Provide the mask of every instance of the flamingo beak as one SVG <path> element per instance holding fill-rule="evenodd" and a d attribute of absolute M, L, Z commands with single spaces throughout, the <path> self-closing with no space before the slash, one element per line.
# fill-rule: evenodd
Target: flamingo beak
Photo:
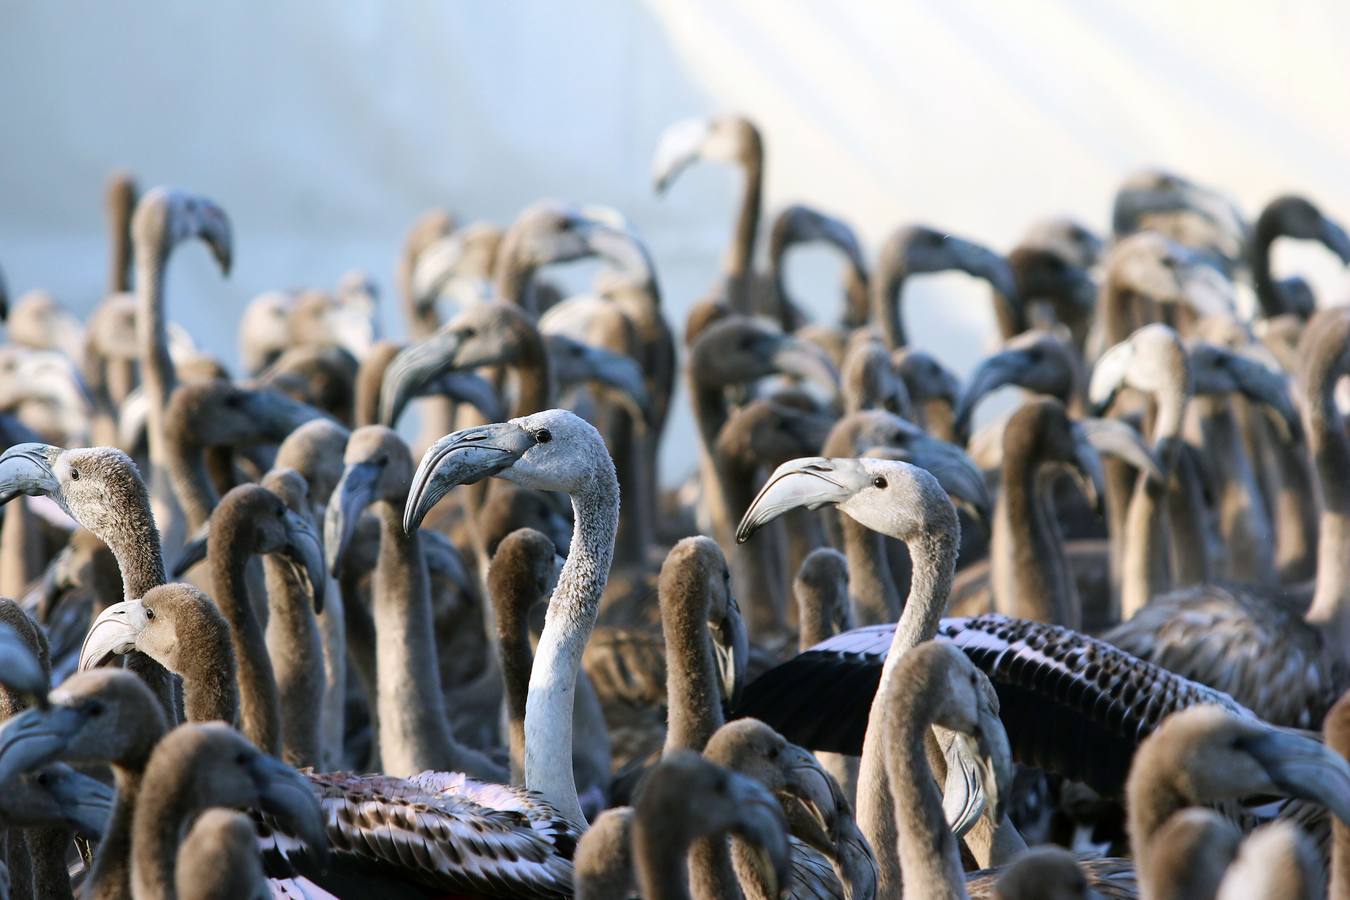
<path fill-rule="evenodd" d="M 409 401 L 423 394 L 430 383 L 443 374 L 455 368 L 456 356 L 465 339 L 459 331 L 442 330 L 428 338 L 403 349 L 391 360 L 382 380 L 380 395 L 380 422 L 393 427 Z"/>
<path fill-rule="evenodd" d="M 61 448 L 39 443 L 22 443 L 9 448 L 0 457 L 0 505 L 22 495 L 34 496 L 47 495 L 59 500 L 60 485 L 53 468 L 56 459 L 61 452 Z"/>
<path fill-rule="evenodd" d="M 418 527 L 428 511 L 456 485 L 471 484 L 509 468 L 536 442 L 524 428 L 511 422 L 484 425 L 462 430 L 439 439 L 426 451 L 413 478 L 404 513 L 404 530 L 409 533 Z"/>
<path fill-rule="evenodd" d="M 379 462 L 363 461 L 347 465 L 327 504 L 323 531 L 324 535 L 324 557 L 329 571 L 334 577 L 338 576 L 345 553 L 361 515 L 374 499 L 376 486 L 384 468 Z"/>
<path fill-rule="evenodd" d="M 655 192 L 659 195 L 664 193 L 679 174 L 701 156 L 703 146 L 710 134 L 711 124 L 709 120 L 700 118 L 691 118 L 672 123 L 661 135 L 653 161 L 653 183 Z"/>
<path fill-rule="evenodd" d="M 124 654 L 134 649 L 139 636 L 149 624 L 149 619 L 142 599 L 132 599 L 113 604 L 96 618 L 86 636 L 82 646 L 79 661 L 79 670 L 96 668 L 115 656 Z"/>
<path fill-rule="evenodd" d="M 828 459 L 821 457 L 808 457 L 789 461 L 779 466 L 770 477 L 745 513 L 736 531 L 736 541 L 743 544 L 753 533 L 785 513 L 797 508 L 816 509 L 828 504 L 837 504 L 849 498 L 868 483 L 867 474 L 857 461 Z"/>
<path fill-rule="evenodd" d="M 287 561 L 297 575 L 303 572 L 303 580 L 310 585 L 315 614 L 323 612 L 324 593 L 327 581 L 325 570 L 325 549 L 316 530 L 308 518 L 288 509 L 285 515 L 287 538 L 286 546 L 279 556 Z"/>

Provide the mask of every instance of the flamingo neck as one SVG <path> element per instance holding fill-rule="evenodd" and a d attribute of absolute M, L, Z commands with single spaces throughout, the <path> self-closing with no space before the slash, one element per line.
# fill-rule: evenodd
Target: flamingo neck
<path fill-rule="evenodd" d="M 572 766 L 572 724 L 577 675 L 585 647 L 595 624 L 599 603 L 611 565 L 619 511 L 619 488 L 612 462 L 606 453 L 586 486 L 572 493 L 574 529 L 569 552 L 550 602 L 530 677 L 525 720 L 525 784 L 528 789 L 538 791 L 574 824 L 584 829 L 586 822 L 578 801 Z"/>
<path fill-rule="evenodd" d="M 152 247 L 137 245 L 135 253 L 135 271 L 137 310 L 136 319 L 137 340 L 140 348 L 141 374 L 148 400 L 147 436 L 152 465 L 161 465 L 165 458 L 164 411 L 176 382 L 176 372 L 169 352 L 163 288 L 163 282 L 169 251 L 166 242 L 160 241 Z"/>

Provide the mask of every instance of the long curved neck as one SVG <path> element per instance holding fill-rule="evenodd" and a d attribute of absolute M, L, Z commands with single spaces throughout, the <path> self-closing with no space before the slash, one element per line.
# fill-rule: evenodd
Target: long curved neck
<path fill-rule="evenodd" d="M 508 722 L 508 732 L 512 782 L 518 784 L 524 780 L 525 725 L 528 687 L 533 658 L 527 615 L 527 611 L 531 598 L 513 595 L 518 586 L 513 580 L 502 583 L 492 579 L 492 599 L 498 651 L 501 661 L 501 668 Z"/>
<path fill-rule="evenodd" d="M 619 510 L 618 483 L 611 463 L 606 458 L 585 487 L 573 493 L 574 530 L 567 560 L 562 569 L 550 603 L 530 679 L 525 727 L 525 787 L 538 791 L 567 818 L 584 828 L 585 820 L 578 802 L 572 767 L 572 720 L 578 667 L 598 613 L 598 604 L 610 571 Z"/>
<path fill-rule="evenodd" d="M 1135 326 L 1134 313 L 1134 292 L 1125 286 L 1120 275 L 1109 269 L 1101 287 L 1098 307 L 1103 326 L 1103 347 L 1110 347 L 1128 338 Z"/>
<path fill-rule="evenodd" d="M 237 664 L 232 645 L 232 629 L 226 628 L 219 634 L 207 634 L 199 644 L 190 648 L 180 648 L 179 658 L 182 662 L 177 672 L 182 679 L 184 713 L 188 722 L 205 722 L 217 720 L 235 725 L 239 723 L 240 703 L 239 682 L 236 674 Z"/>
<path fill-rule="evenodd" d="M 1218 494 L 1216 506 L 1227 560 L 1226 576 L 1242 582 L 1269 584 L 1275 582 L 1274 533 L 1253 465 L 1247 451 L 1243 433 L 1228 396 L 1196 397 L 1191 407 L 1197 416 L 1201 439 L 1196 449 L 1203 449 L 1213 468 Z M 1260 411 L 1253 408 L 1248 411 L 1260 415 Z"/>
<path fill-rule="evenodd" d="M 98 845 L 84 890 L 89 900 L 128 900 L 131 896 L 131 859 L 133 822 L 143 769 L 143 765 L 134 769 L 118 765 L 113 766 L 116 796 L 107 827 Z"/>
<path fill-rule="evenodd" d="M 96 535 L 106 544 L 116 560 L 121 575 L 124 600 L 140 598 L 151 589 L 167 582 L 159 533 L 143 487 L 129 484 L 123 492 L 127 500 L 120 503 L 115 528 L 97 530 Z"/>
<path fill-rule="evenodd" d="M 905 346 L 907 342 L 903 323 L 901 306 L 903 298 L 904 283 L 908 273 L 902 262 L 895 261 L 874 272 L 871 284 L 871 317 L 873 325 L 879 328 L 889 349 L 894 350 Z"/>
<path fill-rule="evenodd" d="M 1186 797 L 1166 776 L 1167 772 L 1157 772 L 1152 768 L 1146 768 L 1142 777 L 1132 777 L 1127 783 L 1127 815 L 1130 846 L 1137 870 L 1143 872 L 1151 870 L 1155 836 L 1172 815 L 1191 805 Z M 1138 759 L 1133 768 L 1141 768 Z"/>
<path fill-rule="evenodd" d="M 175 494 L 185 517 L 188 533 L 194 533 L 205 525 L 219 499 L 209 474 L 204 448 L 195 444 L 186 435 L 191 433 L 190 428 L 184 428 L 181 434 L 177 429 L 164 437 L 164 460 Z"/>
<path fill-rule="evenodd" d="M 614 565 L 616 569 L 645 566 L 647 552 L 655 540 L 652 515 L 649 500 L 651 493 L 647 481 L 649 473 L 646 466 L 647 442 L 656 436 L 639 432 L 635 420 L 625 409 L 611 408 L 603 432 L 615 463 L 621 495 L 624 499 L 616 542 Z"/>
<path fill-rule="evenodd" d="M 1179 438 L 1184 414 L 1190 398 L 1189 383 L 1162 390 L 1156 397 L 1157 406 L 1153 430 L 1153 448 L 1166 483 L 1158 483 L 1142 471 L 1138 474 L 1127 515 L 1126 532 L 1121 569 L 1121 615 L 1127 619 L 1170 586 L 1169 553 L 1169 521 L 1167 499 L 1170 483 L 1176 471 L 1183 441 Z"/>
<path fill-rule="evenodd" d="M 163 290 L 163 280 L 169 252 L 167 242 L 161 241 L 149 246 L 138 244 L 135 248 L 135 271 L 137 310 L 136 321 L 137 336 L 141 357 L 141 375 L 147 397 L 147 435 L 151 465 L 162 465 L 165 458 L 164 431 L 164 412 L 176 383 L 176 372 L 169 352 Z"/>
<path fill-rule="evenodd" d="M 685 833 L 675 834 L 657 823 L 644 827 L 639 823 L 633 827 L 633 854 L 640 896 L 649 900 L 687 900 L 691 897 L 688 882 L 688 855 L 692 841 Z"/>
<path fill-rule="evenodd" d="M 518 394 L 513 417 L 521 417 L 553 407 L 555 394 L 547 349 L 542 337 L 537 330 L 531 329 L 520 344 L 520 351 L 514 365 L 517 378 Z"/>
<path fill-rule="evenodd" d="M 845 552 L 848 562 L 849 591 L 857 613 L 857 626 L 885 623 L 897 619 L 901 611 L 901 599 L 891 575 L 883 538 L 846 516 L 840 515 L 840 525 Z"/>
<path fill-rule="evenodd" d="M 1350 639 L 1350 487 L 1345 473 L 1350 472 L 1350 444 L 1334 399 L 1335 385 L 1342 371 L 1337 366 L 1323 365 L 1310 372 L 1306 392 L 1308 400 L 1304 413 L 1304 424 L 1321 495 L 1322 507 L 1319 519 L 1314 599 L 1306 619 L 1332 631 L 1333 646 L 1344 647 L 1343 641 Z"/>
<path fill-rule="evenodd" d="M 937 900 L 964 900 L 966 893 L 957 839 L 946 823 L 941 796 L 929 766 L 925 743 L 943 695 L 939 690 L 907 693 L 908 702 L 898 709 L 892 709 L 889 736 L 890 752 L 897 755 L 891 767 L 907 776 L 891 780 L 899 869 L 882 874 L 880 885 L 890 881 L 893 889 L 899 887 L 899 874 L 903 873 L 904 896 Z"/>
<path fill-rule="evenodd" d="M 735 527 L 730 511 L 725 489 L 716 462 L 716 446 L 718 435 L 727 418 L 727 402 L 723 389 L 700 382 L 694 369 L 690 366 L 689 377 L 691 398 L 700 438 L 699 465 L 704 504 L 712 523 L 714 536 L 722 546 L 727 546 Z"/>
<path fill-rule="evenodd" d="M 744 313 L 751 312 L 751 289 L 753 256 L 761 212 L 763 169 L 762 149 L 757 138 L 743 160 L 744 180 L 740 205 L 732 236 L 724 261 L 724 269 L 728 283 L 728 301 L 734 310 Z"/>
<path fill-rule="evenodd" d="M 428 768 L 444 768 L 454 741 L 444 714 L 444 702 L 436 659 L 428 579 L 416 532 L 405 535 L 402 526 L 403 504 L 382 500 L 373 504 L 380 523 L 380 547 L 371 587 L 376 636 L 377 702 L 381 761 L 387 774 L 405 777 Z"/>
<path fill-rule="evenodd" d="M 214 523 L 208 539 L 208 560 L 211 573 L 213 597 L 230 627 L 231 642 L 236 661 L 240 695 L 241 732 L 261 749 L 273 755 L 281 755 L 281 718 L 275 678 L 262 629 L 254 614 L 244 570 L 252 553 L 244 534 L 252 526 L 245 515 L 238 520 L 232 516 L 226 521 Z"/>
<path fill-rule="evenodd" d="M 1081 618 L 1076 597 L 1065 594 L 1072 588 L 1061 539 L 1053 519 L 1053 509 L 1040 458 L 1031 447 L 1005 445 L 1002 469 L 1002 490 L 997 498 L 991 539 L 990 560 L 991 578 L 996 611 L 1010 616 L 1078 628 Z"/>
<path fill-rule="evenodd" d="M 709 607 L 708 586 L 704 577 L 691 577 L 680 584 L 679 596 L 661 597 L 662 628 L 666 647 L 668 723 L 663 753 L 667 754 L 683 748 L 702 753 L 707 742 L 724 722 L 716 669 L 707 622 Z"/>
<path fill-rule="evenodd" d="M 913 563 L 911 589 L 882 668 L 879 685 L 870 709 L 861 760 L 858 785 L 858 824 L 876 854 L 880 875 L 879 896 L 898 896 L 898 882 L 886 894 L 886 885 L 899 875 L 900 860 L 896 852 L 897 836 L 892 790 L 887 774 L 884 755 L 887 747 L 885 695 L 895 669 L 904 653 L 935 635 L 948 598 L 960 539 L 958 524 L 953 509 L 947 529 L 937 528 L 907 543 Z"/>
<path fill-rule="evenodd" d="M 181 765 L 172 770 L 167 767 L 153 770 L 154 776 L 148 789 L 142 791 L 134 820 L 131 870 L 133 893 L 137 900 L 168 900 L 176 896 L 174 879 L 178 844 L 193 815 L 199 810 L 200 805 L 193 789 L 192 779 L 199 776 L 190 767 Z"/>
<path fill-rule="evenodd" d="M 1254 223 L 1248 249 L 1248 257 L 1254 289 L 1264 318 L 1272 318 L 1288 311 L 1273 276 L 1271 264 L 1271 249 L 1274 242 L 1280 235 L 1280 230 L 1276 217 L 1264 210 Z"/>
<path fill-rule="evenodd" d="M 325 660 L 318 622 L 313 610 L 310 592 L 302 582 L 303 576 L 290 566 L 270 557 L 264 557 L 263 564 L 270 612 L 266 628 L 266 644 L 274 675 L 278 709 L 281 714 L 281 737 L 282 757 L 287 763 L 298 766 L 316 766 L 320 764 L 321 743 L 321 721 L 323 713 Z"/>

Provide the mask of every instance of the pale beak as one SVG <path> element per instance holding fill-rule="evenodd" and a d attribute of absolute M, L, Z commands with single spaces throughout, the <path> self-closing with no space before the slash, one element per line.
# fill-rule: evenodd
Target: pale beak
<path fill-rule="evenodd" d="M 464 246 L 462 235 L 450 234 L 430 244 L 417 255 L 412 274 L 411 287 L 415 305 L 420 309 L 431 307 L 453 279 L 457 277 L 457 269 L 464 257 Z"/>
<path fill-rule="evenodd" d="M 139 636 L 150 623 L 143 601 L 137 598 L 113 604 L 96 618 L 85 638 L 80 654 L 79 669 L 84 670 L 98 667 L 114 656 L 124 654 L 134 649 Z"/>
<path fill-rule="evenodd" d="M 771 363 L 776 370 L 782 373 L 794 375 L 808 382 L 813 382 L 823 388 L 832 398 L 839 392 L 839 375 L 822 349 L 812 342 L 785 335 L 778 344 L 771 357 Z"/>
<path fill-rule="evenodd" d="M 45 495 L 57 498 L 61 489 L 53 470 L 54 461 L 61 452 L 61 448 L 39 443 L 24 443 L 8 448 L 0 457 L 0 505 L 20 495 L 36 496 Z"/>
<path fill-rule="evenodd" d="M 1129 464 L 1139 471 L 1145 472 L 1155 484 L 1161 484 L 1165 479 L 1161 468 L 1153 453 L 1133 426 L 1123 420 L 1104 418 L 1088 418 L 1076 423 L 1084 438 L 1101 455 L 1110 455 Z"/>
<path fill-rule="evenodd" d="M 1099 416 L 1108 408 L 1119 392 L 1125 386 L 1129 368 L 1135 354 L 1133 343 L 1127 339 L 1107 350 L 1097 361 L 1093 369 L 1089 387 L 1088 398 L 1092 411 Z"/>
<path fill-rule="evenodd" d="M 727 615 L 721 622 L 708 622 L 724 704 L 730 709 L 739 702 L 741 692 L 745 684 L 748 659 L 748 634 L 735 598 L 729 596 Z"/>
<path fill-rule="evenodd" d="M 661 135 L 653 161 L 653 179 L 654 189 L 657 194 L 663 194 L 678 175 L 698 158 L 711 129 L 710 120 L 701 118 L 691 118 L 676 122 L 666 128 Z"/>
<path fill-rule="evenodd" d="M 867 474 L 856 460 L 809 457 L 787 461 L 775 470 L 745 513 L 736 531 L 736 541 L 743 544 L 755 532 L 783 514 L 798 508 L 817 509 L 828 504 L 837 504 L 854 495 L 868 483 Z"/>
<path fill-rule="evenodd" d="M 777 897 L 787 885 L 790 857 L 785 818 L 780 805 L 768 790 L 753 779 L 733 773 L 729 779 L 729 793 L 741 813 L 733 830 L 751 844 L 758 852 L 756 863 L 767 883 L 769 897 Z"/>
<path fill-rule="evenodd" d="M 425 453 L 413 478 L 404 513 L 404 530 L 409 533 L 418 527 L 428 511 L 455 485 L 471 484 L 509 468 L 535 443 L 533 437 L 517 424 L 506 422 L 485 425 L 462 430 L 437 440 Z"/>
<path fill-rule="evenodd" d="M 962 393 L 954 411 L 954 427 L 959 437 L 967 438 L 973 413 L 979 402 L 986 396 L 999 388 L 1009 384 L 1019 384 L 1019 378 L 1031 367 L 1030 357 L 1025 350 L 1007 350 L 988 357 L 980 363 L 968 382 L 966 388 Z"/>

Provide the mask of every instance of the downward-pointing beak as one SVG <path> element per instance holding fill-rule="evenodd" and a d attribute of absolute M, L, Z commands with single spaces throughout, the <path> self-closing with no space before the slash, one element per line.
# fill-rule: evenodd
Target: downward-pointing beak
<path fill-rule="evenodd" d="M 139 635 L 148 625 L 149 619 L 143 603 L 139 598 L 113 604 L 96 618 L 85 638 L 80 654 L 79 669 L 84 670 L 100 666 L 113 656 L 124 654 L 134 649 Z"/>
<path fill-rule="evenodd" d="M 380 398 L 380 419 L 382 423 L 393 426 L 410 400 L 421 395 L 431 382 L 454 367 L 458 350 L 464 340 L 458 331 L 442 330 L 423 341 L 414 344 L 400 351 L 389 364 L 382 380 Z"/>
<path fill-rule="evenodd" d="M 81 836 L 91 839 L 100 839 L 105 832 L 115 799 L 115 788 L 78 772 L 66 765 L 57 763 L 48 766 L 38 776 L 60 808 L 67 822 Z"/>
<path fill-rule="evenodd" d="M 229 276 L 232 267 L 233 249 L 232 228 L 229 220 L 223 209 L 211 201 L 199 197 L 197 206 L 199 218 L 198 232 L 202 240 L 206 243 L 217 262 L 223 275 Z"/>
<path fill-rule="evenodd" d="M 0 505 L 20 495 L 36 496 L 45 495 L 56 497 L 59 493 L 60 487 L 52 467 L 55 460 L 61 449 L 50 445 L 35 443 L 26 443 L 13 446 L 0 455 Z"/>
<path fill-rule="evenodd" d="M 982 774 L 984 767 L 981 762 L 978 741 L 972 736 L 957 732 L 945 731 L 951 741 L 943 750 L 947 763 L 947 773 L 943 793 L 943 809 L 946 820 L 953 833 L 959 838 L 964 837 L 977 823 L 985 810 L 987 797 Z"/>
<path fill-rule="evenodd" d="M 1340 224 L 1331 219 L 1324 216 L 1322 221 L 1320 238 L 1323 244 L 1340 258 L 1343 264 L 1350 265 L 1350 236 Z"/>
<path fill-rule="evenodd" d="M 490 424 L 462 430 L 438 439 L 425 453 L 413 478 L 404 513 L 404 528 L 409 534 L 418 526 L 428 511 L 454 486 L 473 483 L 504 470 L 516 462 L 534 444 L 534 440 L 523 428 L 511 422 Z"/>
<path fill-rule="evenodd" d="M 1233 373 L 1240 391 L 1249 398 L 1267 407 L 1283 428 L 1287 439 L 1298 440 L 1302 435 L 1301 418 L 1290 397 L 1287 379 L 1282 374 L 1263 365 L 1259 362 L 1240 354 L 1232 354 L 1228 363 L 1229 370 Z"/>
<path fill-rule="evenodd" d="M 470 404 L 488 420 L 495 421 L 506 418 L 507 412 L 496 389 L 488 381 L 472 371 L 452 371 L 442 374 L 435 382 L 435 389 L 455 401 Z"/>
<path fill-rule="evenodd" d="M 1269 732 L 1245 742 L 1244 748 L 1265 770 L 1274 785 L 1288 796 L 1324 805 L 1344 823 L 1350 824 L 1350 764 L 1333 751 L 1317 741 L 1296 733 L 1272 728 Z"/>
<path fill-rule="evenodd" d="M 0 622 L 0 683 L 12 691 L 36 698 L 43 703 L 49 686 L 47 676 L 33 651 L 12 626 Z"/>
<path fill-rule="evenodd" d="M 653 184 L 656 194 L 663 194 L 678 175 L 698 158 L 710 130 L 710 124 L 707 119 L 691 118 L 676 122 L 666 128 L 661 136 L 653 160 Z"/>
<path fill-rule="evenodd" d="M 866 474 L 856 461 L 809 457 L 789 461 L 779 466 L 770 477 L 744 515 L 736 531 L 736 541 L 743 544 L 753 533 L 785 513 L 797 508 L 816 509 L 827 504 L 837 504 L 849 498 L 866 484 Z"/>
<path fill-rule="evenodd" d="M 268 755 L 258 754 L 249 762 L 249 769 L 260 796 L 262 809 L 281 820 L 321 859 L 327 855 L 328 843 L 322 806 L 308 780 L 288 765 Z"/>
<path fill-rule="evenodd" d="M 347 465 L 331 495 L 325 511 L 324 536 L 324 552 L 328 570 L 334 577 L 338 575 L 345 552 L 361 515 L 374 499 L 375 487 L 382 472 L 382 466 L 372 460 Z"/>
<path fill-rule="evenodd" d="M 776 898 L 787 884 L 789 859 L 786 822 L 780 805 L 765 787 L 750 778 L 733 774 L 730 779 L 730 791 L 740 810 L 739 820 L 734 830 L 754 846 L 760 854 L 761 873 L 768 881 L 768 895 Z"/>
<path fill-rule="evenodd" d="M 1073 423 L 1076 462 L 1072 469 L 1080 488 L 1092 509 L 1100 512 L 1105 490 L 1105 479 L 1101 460 L 1097 450 L 1079 423 Z"/>
<path fill-rule="evenodd" d="M 813 382 L 822 388 L 832 397 L 838 394 L 839 386 L 839 376 L 833 365 L 820 348 L 811 342 L 785 335 L 774 351 L 771 360 L 773 366 L 780 372 L 794 375 L 806 381 Z"/>
<path fill-rule="evenodd" d="M 1093 369 L 1089 387 L 1089 402 L 1094 414 L 1099 416 L 1108 408 L 1118 392 L 1124 387 L 1129 367 L 1134 355 L 1134 348 L 1131 341 L 1126 340 L 1108 349 L 1098 360 Z"/>
<path fill-rule="evenodd" d="M 1017 383 L 1022 374 L 1030 367 L 1030 356 L 1023 350 L 1008 350 L 991 356 L 982 361 L 972 375 L 954 411 L 956 433 L 963 438 L 968 436 L 970 423 L 974 410 L 982 398 L 1005 385 Z"/>
<path fill-rule="evenodd" d="M 1164 476 L 1158 461 L 1133 426 L 1123 421 L 1115 419 L 1087 418 L 1077 423 L 1085 440 L 1096 450 L 1099 456 L 1103 454 L 1110 455 L 1131 465 L 1137 470 L 1145 472 L 1157 484 L 1163 483 Z"/>
<path fill-rule="evenodd" d="M 192 568 L 207 558 L 210 523 L 209 519 L 185 544 L 176 560 L 171 567 L 171 577 L 180 578 Z"/>
<path fill-rule="evenodd" d="M 287 545 L 280 556 L 303 574 L 310 587 L 315 613 L 322 613 L 324 594 L 327 580 L 325 576 L 325 550 L 316 531 L 307 518 L 289 509 L 284 513 L 287 532 Z"/>
<path fill-rule="evenodd" d="M 0 784 L 36 767 L 60 758 L 85 721 L 81 713 L 68 707 L 55 706 L 44 709 L 32 707 L 0 724 Z"/>

